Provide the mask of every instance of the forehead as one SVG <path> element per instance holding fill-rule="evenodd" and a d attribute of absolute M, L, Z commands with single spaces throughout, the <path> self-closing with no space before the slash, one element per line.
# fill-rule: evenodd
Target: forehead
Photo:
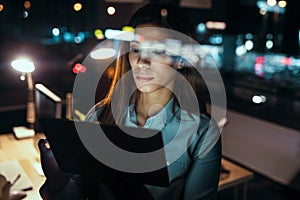
<path fill-rule="evenodd" d="M 172 38 L 172 34 L 170 30 L 164 28 L 158 27 L 154 25 L 150 24 L 146 24 L 148 25 L 139 26 L 135 29 L 135 33 L 143 37 L 145 41 L 146 40 L 157 41 L 161 41 Z"/>

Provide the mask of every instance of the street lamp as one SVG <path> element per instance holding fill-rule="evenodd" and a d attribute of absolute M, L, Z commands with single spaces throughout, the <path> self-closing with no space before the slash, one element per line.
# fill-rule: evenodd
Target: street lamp
<path fill-rule="evenodd" d="M 34 136 L 35 132 L 34 129 L 34 125 L 36 121 L 36 117 L 34 99 L 34 83 L 32 77 L 32 73 L 35 69 L 34 63 L 28 59 L 24 58 L 20 58 L 20 59 L 13 60 L 11 63 L 12 68 L 26 75 L 27 81 L 28 92 L 27 103 L 27 115 L 26 120 L 29 124 L 29 128 L 22 126 L 13 128 L 15 134 L 17 138 L 21 138 Z"/>

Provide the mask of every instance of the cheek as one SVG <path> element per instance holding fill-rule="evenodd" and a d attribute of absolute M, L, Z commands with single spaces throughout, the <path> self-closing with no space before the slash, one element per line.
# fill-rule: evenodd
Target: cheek
<path fill-rule="evenodd" d="M 169 56 L 153 56 L 152 60 L 150 60 L 154 63 L 157 63 L 163 65 L 169 66 L 173 66 L 174 64 L 174 59 Z"/>
<path fill-rule="evenodd" d="M 172 70 L 172 68 L 168 66 L 163 66 L 159 68 L 156 71 L 156 77 L 163 82 L 169 82 L 173 80 L 175 76 L 176 71 L 174 70 Z"/>
<path fill-rule="evenodd" d="M 135 68 L 136 66 L 136 65 L 137 61 L 136 63 L 137 59 L 134 57 L 136 56 L 134 56 L 130 54 L 129 53 L 128 60 L 129 58 L 129 63 L 131 67 L 131 68 Z"/>

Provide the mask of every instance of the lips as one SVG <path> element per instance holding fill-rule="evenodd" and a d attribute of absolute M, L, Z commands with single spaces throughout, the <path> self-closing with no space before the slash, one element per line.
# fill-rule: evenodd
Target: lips
<path fill-rule="evenodd" d="M 141 82 L 148 82 L 154 79 L 154 77 L 146 75 L 136 75 L 136 79 Z"/>

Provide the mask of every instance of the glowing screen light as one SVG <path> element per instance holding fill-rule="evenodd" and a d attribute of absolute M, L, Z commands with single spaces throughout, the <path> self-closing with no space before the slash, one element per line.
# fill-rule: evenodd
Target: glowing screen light
<path fill-rule="evenodd" d="M 107 59 L 115 56 L 116 54 L 116 50 L 112 48 L 99 48 L 101 49 L 93 50 L 90 54 L 90 56 L 94 59 Z"/>
<path fill-rule="evenodd" d="M 11 62 L 11 66 L 16 70 L 20 72 L 27 73 L 33 72 L 35 69 L 34 63 L 31 61 L 25 58 L 19 58 L 21 59 L 17 59 Z"/>

